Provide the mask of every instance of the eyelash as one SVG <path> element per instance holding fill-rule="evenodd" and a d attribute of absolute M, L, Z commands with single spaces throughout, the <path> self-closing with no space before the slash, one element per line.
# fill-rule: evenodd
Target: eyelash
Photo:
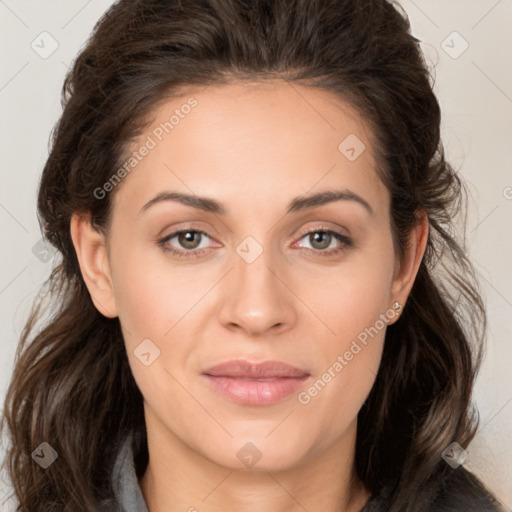
<path fill-rule="evenodd" d="M 303 233 L 299 239 L 300 240 L 308 235 L 319 232 L 333 235 L 335 239 L 342 243 L 342 246 L 336 249 L 324 250 L 303 248 L 303 250 L 314 253 L 323 257 L 335 256 L 353 247 L 353 242 L 346 236 L 334 230 L 320 227 Z M 201 255 L 206 249 L 182 250 L 178 250 L 168 246 L 166 243 L 173 238 L 178 235 L 189 232 L 198 233 L 207 237 L 210 238 L 208 234 L 201 230 L 189 228 L 185 228 L 174 232 L 159 240 L 157 243 L 160 246 L 164 253 L 169 253 L 180 258 L 188 258 Z"/>

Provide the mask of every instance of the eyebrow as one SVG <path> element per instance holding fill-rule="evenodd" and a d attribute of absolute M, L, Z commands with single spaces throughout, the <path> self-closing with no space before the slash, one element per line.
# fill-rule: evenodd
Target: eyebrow
<path fill-rule="evenodd" d="M 336 191 L 328 190 L 307 196 L 297 197 L 290 202 L 287 209 L 287 214 L 301 211 L 321 206 L 336 201 L 352 201 L 357 203 L 364 207 L 367 212 L 373 217 L 374 211 L 368 202 L 360 196 L 348 189 Z M 220 215 L 227 215 L 227 210 L 223 205 L 214 199 L 183 193 L 165 191 L 160 193 L 148 202 L 141 208 L 140 213 L 145 211 L 155 204 L 167 201 L 177 202 L 196 209 Z"/>

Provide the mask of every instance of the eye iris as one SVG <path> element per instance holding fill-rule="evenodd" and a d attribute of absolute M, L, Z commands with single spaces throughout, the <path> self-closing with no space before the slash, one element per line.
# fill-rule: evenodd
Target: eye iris
<path fill-rule="evenodd" d="M 331 235 L 328 233 L 324 231 L 319 231 L 310 234 L 310 241 L 313 247 L 320 249 L 324 249 L 328 247 L 330 244 L 331 239 Z M 320 242 L 320 247 L 315 247 L 315 243 L 318 243 L 316 242 Z M 325 243 L 325 240 L 327 240 L 327 243 Z"/>
<path fill-rule="evenodd" d="M 183 232 L 178 235 L 178 240 L 181 245 L 186 248 L 190 249 L 194 249 L 196 248 L 198 244 L 194 244 L 194 240 L 192 240 L 196 237 L 197 238 L 196 242 L 198 241 L 201 235 L 197 232 L 193 231 L 185 231 L 187 232 Z"/>

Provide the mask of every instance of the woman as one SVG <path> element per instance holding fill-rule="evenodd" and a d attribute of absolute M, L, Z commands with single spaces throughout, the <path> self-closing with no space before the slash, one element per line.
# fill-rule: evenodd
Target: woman
<path fill-rule="evenodd" d="M 485 314 L 470 262 L 451 231 L 464 188 L 445 158 L 440 140 L 440 111 L 418 43 L 405 17 L 385 0 L 204 1 L 120 0 L 103 16 L 67 77 L 63 91 L 65 106 L 40 183 L 38 209 L 44 234 L 63 256 L 47 283 L 56 311 L 39 333 L 34 328 L 41 311 L 36 307 L 24 330 L 5 406 L 5 419 L 12 442 L 7 461 L 20 511 L 219 511 L 497 511 L 501 505 L 463 465 L 477 423 L 471 408 L 472 386 L 481 361 Z"/>

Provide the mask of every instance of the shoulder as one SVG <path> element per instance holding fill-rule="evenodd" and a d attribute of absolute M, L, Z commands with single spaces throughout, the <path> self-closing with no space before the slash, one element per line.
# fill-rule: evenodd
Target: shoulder
<path fill-rule="evenodd" d="M 454 512 L 458 511 L 465 512 L 506 512 L 502 505 L 498 501 L 479 479 L 479 478 L 462 466 L 448 473 L 446 478 L 441 480 L 437 494 L 428 512 Z"/>
<path fill-rule="evenodd" d="M 462 465 L 457 468 L 443 473 L 443 477 L 437 480 L 437 485 L 421 500 L 423 505 L 416 505 L 415 512 L 507 512 L 503 506 L 474 474 L 467 470 Z M 388 491 L 372 498 L 360 512 L 399 512 L 411 510 L 411 503 L 403 504 L 390 504 L 389 498 L 385 499 L 383 495 L 389 496 Z"/>

